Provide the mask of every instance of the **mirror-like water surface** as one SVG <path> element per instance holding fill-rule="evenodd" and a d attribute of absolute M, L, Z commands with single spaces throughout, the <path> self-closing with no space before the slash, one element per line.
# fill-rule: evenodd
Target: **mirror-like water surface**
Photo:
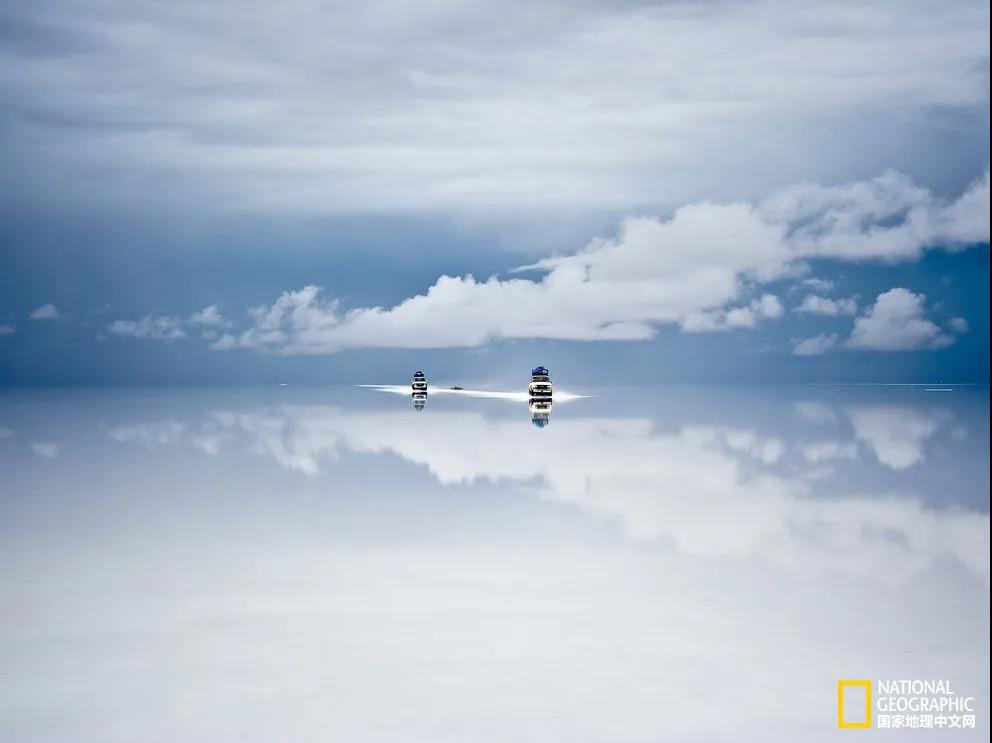
<path fill-rule="evenodd" d="M 430 395 L 426 400 L 369 389 L 17 391 L 0 395 L 0 739 L 24 741 L 552 741 L 825 740 L 856 734 L 836 728 L 836 682 L 843 678 L 946 679 L 977 702 L 975 730 L 905 732 L 906 740 L 987 740 L 989 712 L 989 437 L 987 389 L 933 392 L 921 387 L 799 387 L 786 389 L 687 388 L 594 390 L 592 396 L 536 407 L 515 396 Z"/>

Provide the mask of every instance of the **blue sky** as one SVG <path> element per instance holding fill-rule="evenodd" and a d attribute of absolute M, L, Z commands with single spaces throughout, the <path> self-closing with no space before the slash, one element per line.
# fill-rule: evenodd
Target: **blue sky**
<path fill-rule="evenodd" d="M 537 362 L 580 385 L 612 381 L 619 365 L 642 381 L 987 381 L 989 352 L 988 10 L 982 3 L 841 3 L 829 10 L 793 3 L 543 3 L 540 7 L 429 3 L 408 9 L 391 4 L 242 6 L 233 4 L 39 2 L 0 13 L 0 151 L 7 166 L 0 173 L 0 384 L 168 384 L 268 382 L 394 382 L 420 367 L 450 382 L 508 382 Z"/>

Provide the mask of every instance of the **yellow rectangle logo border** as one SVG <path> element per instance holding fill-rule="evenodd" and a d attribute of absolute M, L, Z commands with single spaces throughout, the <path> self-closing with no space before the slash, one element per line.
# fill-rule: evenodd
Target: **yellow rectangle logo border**
<path fill-rule="evenodd" d="M 837 724 L 839 728 L 856 729 L 872 728 L 872 681 L 865 679 L 843 679 L 837 681 Z M 851 723 L 845 722 L 843 697 L 845 687 L 863 686 L 865 690 L 865 715 L 864 722 L 855 722 Z"/>

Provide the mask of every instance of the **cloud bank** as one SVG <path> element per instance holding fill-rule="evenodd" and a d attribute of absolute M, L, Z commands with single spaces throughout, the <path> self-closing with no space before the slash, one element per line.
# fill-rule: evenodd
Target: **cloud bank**
<path fill-rule="evenodd" d="M 950 184 L 968 177 L 968 157 L 988 141 L 988 5 L 974 0 L 945 4 L 920 0 L 820 6 L 771 0 L 744 3 L 548 2 L 398 4 L 387 0 L 317 5 L 303 0 L 245 6 L 232 0 L 162 5 L 151 0 L 108 0 L 98 6 L 71 0 L 57 3 L 14 3 L 6 10 L 0 91 L 5 107 L 1 187 L 10 201 L 36 200 L 48 206 L 126 204 L 152 208 L 339 213 L 468 209 L 505 211 L 592 208 L 622 213 L 645 203 L 672 205 L 708 198 L 753 198 L 802 177 L 825 182 L 877 172 L 889 164 Z M 841 252 L 857 248 L 836 242 L 831 248 Z"/>
<path fill-rule="evenodd" d="M 426 292 L 392 306 L 343 309 L 335 297 L 324 298 L 316 284 L 284 293 L 271 305 L 251 309 L 251 328 L 222 335 L 211 346 L 218 350 L 249 348 L 285 354 L 325 354 L 351 348 L 386 347 L 472 347 L 499 338 L 542 338 L 590 341 L 648 339 L 660 324 L 677 325 L 685 332 L 702 332 L 754 327 L 784 314 L 777 295 L 759 290 L 762 284 L 802 274 L 807 259 L 910 261 L 932 245 L 954 250 L 989 239 L 988 173 L 954 201 L 942 201 L 898 174 L 887 173 L 871 181 L 829 188 L 806 185 L 777 193 L 757 205 L 701 203 L 684 206 L 667 219 L 639 217 L 625 219 L 615 239 L 595 239 L 577 253 L 544 259 L 516 271 L 544 273 L 542 279 L 442 276 Z M 921 316 L 923 305 L 904 289 L 886 294 L 856 322 L 849 346 L 871 350 L 947 346 L 950 338 Z M 810 296 L 799 309 L 822 314 L 854 314 L 854 302 Z M 814 355 L 836 345 L 836 339 L 825 337 L 797 346 L 799 355 Z"/>

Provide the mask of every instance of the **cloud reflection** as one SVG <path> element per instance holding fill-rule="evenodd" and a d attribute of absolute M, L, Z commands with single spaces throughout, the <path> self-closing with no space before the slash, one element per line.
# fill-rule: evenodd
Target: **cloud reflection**
<path fill-rule="evenodd" d="M 522 426 L 516 418 L 491 417 L 474 410 L 434 410 L 412 417 L 406 409 L 364 411 L 331 405 L 286 405 L 249 409 L 214 411 L 187 425 L 172 421 L 129 426 L 109 432 L 114 440 L 171 444 L 183 437 L 192 446 L 216 456 L 223 442 L 236 441 L 252 454 L 268 456 L 286 470 L 309 476 L 334 476 L 332 464 L 348 453 L 390 455 L 427 470 L 442 486 L 469 486 L 485 482 L 505 485 L 618 526 L 626 538 L 638 543 L 671 544 L 683 554 L 702 557 L 753 558 L 810 572 L 841 571 L 898 582 L 945 559 L 957 559 L 987 586 L 989 578 L 989 514 L 927 506 L 919 490 L 883 480 L 867 493 L 858 481 L 844 489 L 836 468 L 861 466 L 859 442 L 886 468 L 894 472 L 925 462 L 925 447 L 949 413 L 894 406 L 846 408 L 855 439 L 796 439 L 751 427 L 668 420 L 669 430 L 660 430 L 652 418 L 615 416 L 563 417 L 555 421 L 553 434 Z M 806 407 L 807 418 L 837 423 L 842 415 L 828 407 Z M 831 486 L 820 493 L 813 482 L 829 476 Z"/>
<path fill-rule="evenodd" d="M 894 407 L 857 408 L 849 412 L 856 437 L 870 448 L 880 463 L 896 470 L 905 469 L 923 461 L 925 457 L 925 445 L 928 439 L 934 435 L 940 424 L 939 415 L 926 415 L 915 409 Z"/>
<path fill-rule="evenodd" d="M 787 740 L 833 741 L 834 684 L 839 676 L 944 678 L 988 707 L 988 612 L 987 397 L 947 396 L 938 408 L 902 393 L 816 390 L 801 407 L 784 391 L 654 390 L 637 397 L 603 395 L 555 408 L 551 425 L 539 430 L 527 403 L 438 395 L 420 412 L 404 397 L 348 390 L 232 390 L 27 393 L 0 407 L 0 419 L 14 434 L 0 445 L 0 596 L 0 666 L 5 683 L 0 739 L 30 740 L 131 741 L 412 740 L 746 741 Z M 31 442 L 62 445 L 52 460 L 33 454 Z M 914 434 L 901 437 L 890 428 L 895 420 Z"/>

